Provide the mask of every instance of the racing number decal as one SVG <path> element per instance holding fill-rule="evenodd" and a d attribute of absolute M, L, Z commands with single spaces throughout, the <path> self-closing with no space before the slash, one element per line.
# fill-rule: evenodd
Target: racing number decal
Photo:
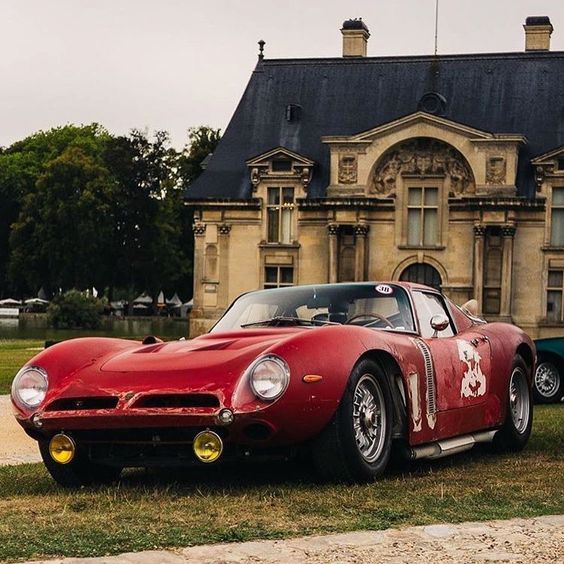
<path fill-rule="evenodd" d="M 486 378 L 481 369 L 480 363 L 482 359 L 477 350 L 470 343 L 461 340 L 457 340 L 459 356 L 460 360 L 464 363 L 465 367 L 464 374 L 461 383 L 460 398 L 476 397 L 484 395 L 486 391 Z"/>

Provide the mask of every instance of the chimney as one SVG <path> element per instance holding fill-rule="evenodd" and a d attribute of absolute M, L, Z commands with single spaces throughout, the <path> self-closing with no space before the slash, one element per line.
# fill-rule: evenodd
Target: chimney
<path fill-rule="evenodd" d="M 343 57 L 366 57 L 367 53 L 367 42 L 370 35 L 366 24 L 360 19 L 349 19 L 344 22 L 341 30 L 343 38 Z"/>
<path fill-rule="evenodd" d="M 550 51 L 550 37 L 553 31 L 553 27 L 548 16 L 531 16 L 526 18 L 526 21 L 524 26 L 525 34 L 525 51 Z"/>

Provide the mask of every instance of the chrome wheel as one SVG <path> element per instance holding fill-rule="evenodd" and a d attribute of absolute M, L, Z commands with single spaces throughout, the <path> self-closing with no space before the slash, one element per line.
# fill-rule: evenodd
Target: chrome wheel
<path fill-rule="evenodd" d="M 527 379 L 525 374 L 521 367 L 517 366 L 512 372 L 509 389 L 509 405 L 510 413 L 514 427 L 518 434 L 523 434 L 526 430 L 529 423 L 530 410 L 529 391 Z"/>
<path fill-rule="evenodd" d="M 386 405 L 380 383 L 371 374 L 364 374 L 359 380 L 354 390 L 353 397 L 353 424 L 355 439 L 359 452 L 366 462 L 370 463 L 376 460 L 381 454 L 385 444 L 387 426 Z"/>
<path fill-rule="evenodd" d="M 538 365 L 535 373 L 534 382 L 537 393 L 547 399 L 553 398 L 557 393 L 560 387 L 560 375 L 557 367 L 552 362 L 543 362 Z"/>

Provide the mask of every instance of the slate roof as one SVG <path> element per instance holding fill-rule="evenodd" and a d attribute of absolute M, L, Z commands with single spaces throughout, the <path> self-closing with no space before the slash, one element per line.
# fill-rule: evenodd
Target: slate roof
<path fill-rule="evenodd" d="M 494 54 L 361 58 L 293 59 L 259 60 L 235 113 L 205 171 L 187 190 L 186 199 L 251 199 L 251 187 L 246 159 L 282 145 L 317 162 L 308 193 L 309 198 L 323 198 L 329 181 L 329 149 L 320 141 L 324 135 L 352 135 L 386 123 L 417 111 L 419 101 L 425 93 L 435 92 L 446 98 L 445 118 L 489 132 L 525 134 L 529 142 L 520 155 L 517 183 L 520 196 L 534 197 L 535 189 L 530 159 L 564 144 L 564 52 L 523 52 Z M 290 103 L 301 106 L 299 120 L 287 122 L 285 110 Z"/>

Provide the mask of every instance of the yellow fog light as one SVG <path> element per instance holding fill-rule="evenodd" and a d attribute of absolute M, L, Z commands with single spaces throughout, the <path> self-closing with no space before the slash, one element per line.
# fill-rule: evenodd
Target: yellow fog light
<path fill-rule="evenodd" d="M 222 453 L 223 449 L 223 444 L 221 438 L 214 432 L 207 430 L 198 433 L 194 439 L 193 448 L 195 454 L 199 460 L 205 463 L 211 463 L 216 461 Z"/>
<path fill-rule="evenodd" d="M 60 464 L 68 464 L 73 460 L 76 449 L 76 445 L 72 438 L 64 434 L 58 434 L 53 436 L 49 444 L 49 453 L 53 460 Z"/>

